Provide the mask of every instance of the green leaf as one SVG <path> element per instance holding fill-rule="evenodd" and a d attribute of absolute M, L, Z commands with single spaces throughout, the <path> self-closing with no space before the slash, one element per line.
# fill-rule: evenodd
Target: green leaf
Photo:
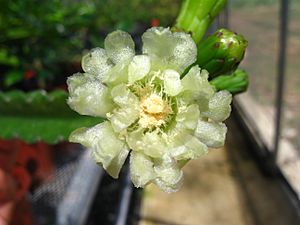
<path fill-rule="evenodd" d="M 19 70 L 13 70 L 5 74 L 4 82 L 4 86 L 7 87 L 9 87 L 22 80 L 23 78 L 23 73 Z"/>
<path fill-rule="evenodd" d="M 0 133 L 0 137 L 6 139 L 19 138 L 29 143 L 32 143 L 41 140 L 52 144 L 63 140 L 67 140 L 71 132 L 77 128 L 82 127 L 90 127 L 103 121 L 103 119 L 84 116 L 79 115 L 71 110 L 66 103 L 66 99 L 68 95 L 65 91 L 56 91 L 49 93 L 42 91 L 37 91 L 26 93 L 18 91 L 5 92 L 7 93 L 0 92 L 0 122 L 1 126 Z"/>

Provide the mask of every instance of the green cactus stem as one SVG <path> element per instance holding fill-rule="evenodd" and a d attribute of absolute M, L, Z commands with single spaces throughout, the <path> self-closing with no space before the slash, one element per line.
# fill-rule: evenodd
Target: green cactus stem
<path fill-rule="evenodd" d="M 213 21 L 216 16 L 217 16 L 224 6 L 228 0 L 186 0 L 182 5 L 181 9 L 175 23 L 174 30 L 181 30 L 188 33 L 191 33 L 192 37 L 197 44 L 202 38 L 209 26 Z"/>
<path fill-rule="evenodd" d="M 229 75 L 221 75 L 211 80 L 210 83 L 212 85 L 216 88 L 217 91 L 224 90 L 226 90 L 230 92 L 234 95 L 240 93 L 245 92 L 247 89 L 249 82 L 248 74 L 243 70 L 239 69 L 238 68 L 235 72 Z"/>
<path fill-rule="evenodd" d="M 53 144 L 63 140 L 67 140 L 71 132 L 76 128 L 82 126 L 90 126 L 103 121 L 102 119 L 85 116 L 81 116 L 71 110 L 66 103 L 66 99 L 69 95 L 64 91 L 54 91 L 50 93 L 43 91 L 37 91 L 25 93 L 21 91 L 15 90 L 16 91 L 4 92 L 0 92 L 0 122 L 1 126 L 0 133 L 0 138 L 8 139 L 19 138 L 28 143 L 33 143 L 39 141 L 43 141 L 47 143 Z"/>

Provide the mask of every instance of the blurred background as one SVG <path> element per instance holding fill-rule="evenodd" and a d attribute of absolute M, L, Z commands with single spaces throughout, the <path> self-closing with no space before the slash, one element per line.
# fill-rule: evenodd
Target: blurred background
<path fill-rule="evenodd" d="M 67 77 L 81 70 L 80 60 L 83 54 L 89 49 L 103 45 L 104 38 L 109 32 L 118 29 L 130 32 L 134 39 L 138 50 L 142 47 L 140 37 L 147 28 L 154 26 L 172 26 L 181 6 L 181 0 L 43 0 L 1 1 L 0 14 L 0 126 L 0 225 L 12 224 L 19 225 L 92 225 L 96 224 L 184 225 L 297 225 L 300 220 L 300 117 L 299 113 L 300 101 L 300 7 L 299 0 L 229 0 L 226 7 L 207 32 L 213 33 L 217 28 L 225 27 L 245 36 L 249 44 L 244 60 L 240 67 L 247 70 L 250 76 L 250 85 L 246 93 L 234 96 L 233 113 L 226 123 L 229 129 L 225 148 L 212 150 L 209 154 L 188 164 L 184 169 L 185 179 L 182 189 L 175 194 L 166 194 L 151 185 L 144 190 L 133 188 L 129 178 L 128 167 L 124 167 L 118 180 L 112 179 L 90 159 L 89 153 L 80 146 L 64 141 L 64 134 L 54 137 L 58 129 L 64 130 L 65 122 L 74 123 L 64 117 L 52 120 L 44 107 L 43 114 L 36 114 L 35 106 L 45 107 L 41 101 L 45 98 L 55 106 L 52 110 L 68 110 L 58 102 L 65 98 L 66 82 Z M 53 124 L 53 130 L 47 131 L 41 126 L 31 126 L 32 123 L 46 123 Z M 33 138 L 31 130 L 42 132 L 43 138 Z M 44 91 L 57 93 L 47 98 Z M 22 127 L 16 133 L 12 132 L 13 127 Z"/>

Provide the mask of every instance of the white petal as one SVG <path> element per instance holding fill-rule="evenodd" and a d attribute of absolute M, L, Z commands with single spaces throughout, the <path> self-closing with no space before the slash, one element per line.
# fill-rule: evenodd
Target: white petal
<path fill-rule="evenodd" d="M 130 149 L 134 151 L 142 151 L 144 146 L 143 143 L 142 138 L 143 140 L 144 131 L 143 129 L 139 129 L 128 133 L 126 139 L 126 141 Z"/>
<path fill-rule="evenodd" d="M 199 108 L 197 104 L 193 104 L 186 107 L 180 107 L 176 117 L 177 126 L 180 127 L 189 129 L 193 130 L 196 128 L 197 124 L 200 114 Z"/>
<path fill-rule="evenodd" d="M 130 167 L 131 179 L 135 187 L 143 187 L 150 182 L 156 177 L 153 166 L 153 162 L 152 162 L 150 157 L 147 156 L 142 153 L 132 151 L 131 153 L 130 160 Z"/>
<path fill-rule="evenodd" d="M 128 67 L 128 76 L 129 84 L 131 84 L 138 80 L 142 79 L 144 77 L 149 73 L 151 65 L 150 63 L 150 59 L 148 56 L 144 55 L 136 55 L 138 56 L 134 56 L 131 62 Z"/>
<path fill-rule="evenodd" d="M 131 37 L 128 33 L 123 31 L 117 30 L 107 35 L 104 42 L 105 49 L 109 58 L 116 64 L 129 60 L 135 55 L 135 48 L 134 43 Z"/>
<path fill-rule="evenodd" d="M 147 132 L 143 137 L 142 141 L 143 145 L 143 151 L 145 154 L 150 156 L 154 158 L 159 157 L 161 157 L 166 151 L 167 147 L 166 143 L 162 137 L 161 136 L 161 135 L 156 132 Z"/>
<path fill-rule="evenodd" d="M 199 120 L 194 134 L 198 139 L 209 147 L 218 148 L 224 146 L 225 139 L 226 137 L 227 127 L 222 123 L 208 122 Z"/>
<path fill-rule="evenodd" d="M 70 141 L 72 142 L 79 143 L 89 148 L 91 148 L 92 152 L 92 156 L 95 160 L 99 164 L 103 165 L 104 169 L 108 169 L 112 176 L 117 177 L 119 169 L 120 169 L 128 153 L 128 150 L 124 142 L 120 140 L 114 132 L 109 122 L 106 121 L 91 128 L 80 128 L 74 131 L 70 136 Z"/>
<path fill-rule="evenodd" d="M 232 96 L 229 92 L 224 90 L 225 91 L 220 91 L 214 94 L 212 98 L 209 101 L 209 110 L 203 113 L 201 114 L 217 122 L 221 122 L 228 118 L 230 116 L 231 110 L 231 106 Z"/>
<path fill-rule="evenodd" d="M 164 191 L 169 193 L 178 191 L 182 184 L 183 178 L 183 173 L 176 163 L 177 162 L 167 155 L 165 155 L 162 161 L 162 162 L 157 165 L 155 165 L 154 169 L 157 175 L 157 177 L 155 180 L 155 182 L 160 189 Z"/>
<path fill-rule="evenodd" d="M 194 159 L 198 158 L 203 155 L 207 153 L 207 146 L 190 133 L 189 131 L 185 130 L 181 130 L 178 134 L 173 137 L 173 148 L 170 149 L 170 153 L 172 157 L 173 157 L 177 160 L 181 160 Z"/>
<path fill-rule="evenodd" d="M 139 116 L 139 101 L 137 97 L 126 88 L 126 85 L 122 84 L 119 85 L 113 88 L 111 94 L 113 98 L 113 101 L 120 107 L 117 109 L 115 109 L 112 115 L 109 119 L 112 123 L 113 128 L 117 132 L 119 132 L 129 126 L 137 120 Z"/>
<path fill-rule="evenodd" d="M 129 150 L 127 146 L 125 145 L 123 149 L 121 150 L 119 155 L 118 155 L 112 160 L 110 164 L 107 168 L 106 170 L 108 174 L 109 174 L 114 178 L 118 178 L 119 174 L 120 171 L 129 153 Z"/>
<path fill-rule="evenodd" d="M 170 96 L 174 96 L 178 95 L 181 92 L 182 88 L 180 77 L 180 74 L 174 70 L 168 69 L 163 72 L 164 88 L 165 93 L 169 95 Z"/>
<path fill-rule="evenodd" d="M 128 64 L 127 62 L 124 62 L 117 64 L 110 69 L 103 77 L 102 79 L 103 83 L 107 84 L 107 85 L 112 87 L 122 83 L 127 83 L 128 79 Z"/>
<path fill-rule="evenodd" d="M 156 27 L 148 29 L 142 36 L 143 46 L 143 53 L 149 55 L 151 59 L 154 68 L 157 67 L 174 69 L 180 73 L 181 73 L 190 65 L 195 62 L 197 53 L 197 49 L 196 45 L 190 35 L 182 32 L 176 32 L 172 33 L 168 28 Z"/>
<path fill-rule="evenodd" d="M 95 48 L 91 50 L 89 50 L 91 51 L 84 56 L 83 57 L 81 63 L 83 71 L 87 73 L 92 75 L 101 80 L 103 76 L 107 73 L 112 66 L 111 62 L 110 64 L 108 58 L 104 49 L 100 48 Z"/>
<path fill-rule="evenodd" d="M 184 93 L 184 98 L 185 98 L 187 102 L 197 102 L 199 106 L 200 111 L 204 111 L 208 110 L 208 104 L 209 100 L 213 95 L 215 91 L 208 81 L 208 72 L 205 70 L 200 71 L 200 68 L 197 66 L 193 66 L 190 70 L 185 76 L 182 80 L 183 89 Z"/>
<path fill-rule="evenodd" d="M 103 85 L 99 80 L 95 79 L 88 75 L 84 74 L 77 73 L 70 77 L 69 77 L 67 81 L 69 93 L 69 97 L 67 101 L 70 107 L 74 110 L 83 115 L 106 117 L 106 113 L 110 112 L 115 107 L 109 92 L 108 88 Z"/>

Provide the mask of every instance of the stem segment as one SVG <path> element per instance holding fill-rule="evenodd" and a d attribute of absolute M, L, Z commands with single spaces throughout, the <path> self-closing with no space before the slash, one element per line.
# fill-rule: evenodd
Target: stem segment
<path fill-rule="evenodd" d="M 175 29 L 179 30 L 183 30 L 184 32 L 191 33 L 193 39 L 197 44 L 202 38 L 209 26 L 224 6 L 228 0 L 186 0 L 183 4 L 176 20 Z"/>

